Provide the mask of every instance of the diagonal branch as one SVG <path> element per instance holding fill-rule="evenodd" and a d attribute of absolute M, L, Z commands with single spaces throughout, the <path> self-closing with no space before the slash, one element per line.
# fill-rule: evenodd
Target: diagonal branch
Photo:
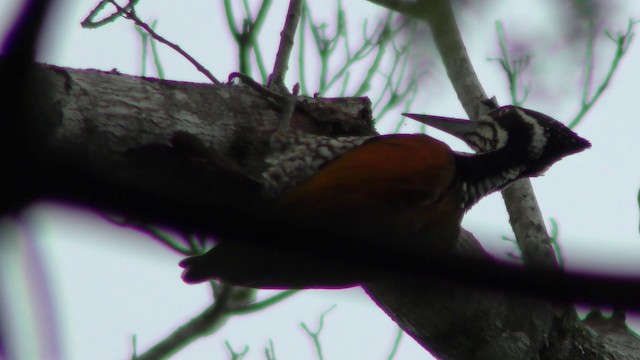
<path fill-rule="evenodd" d="M 222 83 L 214 77 L 203 65 L 185 51 L 178 45 L 171 42 L 157 33 L 147 24 L 140 19 L 136 14 L 132 3 L 123 8 L 113 0 L 109 0 L 116 8 L 119 14 L 125 18 L 133 21 L 138 26 L 145 30 L 153 39 L 166 45 L 176 51 L 191 63 L 200 72 L 205 76 L 213 83 L 218 85 Z"/>
<path fill-rule="evenodd" d="M 203 312 L 176 330 L 176 331 L 144 353 L 137 356 L 135 360 L 141 360 L 164 359 L 175 353 L 197 339 L 211 333 L 221 326 L 227 318 L 226 309 L 233 288 L 225 285 L 219 296 L 216 299 L 215 303 L 209 307 Z"/>
<path fill-rule="evenodd" d="M 303 0 L 291 0 L 286 18 L 284 27 L 281 33 L 281 38 L 272 74 L 271 73 L 270 85 L 284 90 L 284 79 L 287 71 L 290 56 L 294 43 L 294 38 L 298 25 L 302 10 Z"/>
<path fill-rule="evenodd" d="M 372 2 L 410 16 L 415 16 L 428 22 L 433 32 L 433 37 L 448 75 L 461 103 L 470 119 L 476 119 L 491 110 L 482 103 L 487 96 L 479 81 L 468 56 L 450 4 L 448 0 L 411 1 L 401 0 L 369 0 Z M 506 189 L 502 193 L 516 239 L 522 251 L 524 261 L 526 266 L 558 268 L 557 260 L 547 233 L 543 218 L 535 197 L 530 181 L 525 178 L 516 182 Z"/>

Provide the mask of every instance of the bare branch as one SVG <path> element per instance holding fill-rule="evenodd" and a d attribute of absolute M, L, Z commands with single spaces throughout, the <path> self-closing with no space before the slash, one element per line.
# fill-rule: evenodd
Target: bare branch
<path fill-rule="evenodd" d="M 240 36 L 240 32 L 237 29 L 235 25 L 235 17 L 233 13 L 233 9 L 230 0 L 224 0 L 224 6 L 225 12 L 228 28 L 231 33 L 232 36 L 236 42 L 239 41 Z"/>
<path fill-rule="evenodd" d="M 224 0 L 224 6 L 227 24 L 232 36 L 238 47 L 239 55 L 238 59 L 239 63 L 238 70 L 247 75 L 251 75 L 250 52 L 253 49 L 258 67 L 262 77 L 262 83 L 266 85 L 267 79 L 266 68 L 265 68 L 257 38 L 259 34 L 269 9 L 273 0 L 263 0 L 255 19 L 252 18 L 248 2 L 245 0 L 243 2 L 245 16 L 242 20 L 241 30 L 237 29 L 231 0 Z"/>
<path fill-rule="evenodd" d="M 301 326 L 304 330 L 313 340 L 317 355 L 319 360 L 324 360 L 321 344 L 319 338 L 323 328 L 324 324 L 324 319 L 326 315 L 334 309 L 338 305 L 333 305 L 327 310 L 322 313 L 320 317 L 318 328 L 316 331 L 311 331 L 308 327 L 303 321 L 301 324 Z"/>
<path fill-rule="evenodd" d="M 81 22 L 81 27 L 89 29 L 95 29 L 113 22 L 121 15 L 122 11 L 118 10 L 114 13 L 108 16 L 103 19 L 98 21 L 94 21 L 95 17 L 112 1 L 110 0 L 103 0 L 98 3 L 95 8 L 90 11 L 89 15 Z M 131 0 L 124 8 L 124 10 L 128 10 L 137 4 L 139 0 Z"/>
<path fill-rule="evenodd" d="M 265 350 L 265 356 L 267 360 L 276 360 L 275 352 L 274 347 L 273 340 L 271 339 L 269 339 L 269 347 L 266 347 Z"/>
<path fill-rule="evenodd" d="M 294 42 L 295 33 L 297 29 L 302 10 L 303 0 L 291 0 L 283 29 L 281 33 L 281 38 L 273 70 L 270 81 L 270 87 L 274 87 L 282 91 L 286 91 L 284 80 L 288 67 L 290 55 Z"/>
<path fill-rule="evenodd" d="M 172 237 L 164 233 L 158 229 L 150 225 L 141 223 L 131 219 L 122 219 L 106 214 L 105 213 L 104 218 L 116 225 L 123 227 L 129 227 L 135 229 L 144 233 L 148 236 L 164 244 L 171 249 L 185 256 L 191 256 L 203 253 L 195 249 L 193 245 L 189 248 L 177 241 Z"/>
<path fill-rule="evenodd" d="M 585 70 L 585 78 L 583 86 L 583 91 L 581 107 L 578 113 L 568 126 L 569 128 L 573 128 L 579 124 L 582 119 L 600 97 L 608 86 L 618 66 L 620 61 L 625 54 L 629 46 L 633 39 L 634 35 L 633 29 L 636 24 L 640 23 L 640 20 L 629 19 L 625 33 L 619 32 L 614 36 L 608 30 L 604 33 L 609 39 L 615 43 L 616 48 L 612 62 L 605 77 L 592 96 L 588 96 L 589 88 L 593 70 L 592 64 L 593 48 L 593 33 L 589 38 L 587 45 L 587 50 Z"/>
<path fill-rule="evenodd" d="M 531 59 L 531 55 L 527 54 L 523 56 L 514 59 L 510 59 L 503 28 L 502 21 L 496 21 L 496 27 L 501 54 L 500 58 L 489 58 L 488 61 L 495 61 L 499 62 L 506 74 L 508 79 L 511 97 L 511 103 L 516 106 L 521 106 L 527 99 L 529 91 L 529 87 L 525 84 L 523 86 L 523 94 L 521 98 L 518 95 L 520 81 L 522 72 L 527 68 Z"/>
<path fill-rule="evenodd" d="M 152 36 L 152 38 L 166 45 L 176 51 L 191 63 L 195 68 L 209 79 L 213 84 L 221 84 L 207 69 L 179 46 L 171 42 L 158 34 L 147 24 L 138 18 L 133 7 L 130 2 L 127 7 L 123 8 L 113 0 L 109 0 L 117 9 L 120 15 L 133 21 L 137 25 L 143 29 Z"/>
<path fill-rule="evenodd" d="M 244 315 L 263 310 L 280 302 L 298 293 L 300 290 L 285 290 L 271 297 L 261 301 L 255 303 L 240 307 L 229 309 L 227 313 L 230 315 Z"/>
<path fill-rule="evenodd" d="M 268 76 L 266 68 L 263 60 L 262 55 L 259 44 L 257 40 L 257 36 L 263 24 L 269 9 L 272 3 L 272 0 L 263 0 L 262 4 L 255 19 L 253 23 L 251 41 L 257 65 L 261 75 L 263 84 L 266 84 L 268 80 Z"/>
<path fill-rule="evenodd" d="M 239 352 L 234 351 L 229 342 L 230 341 L 225 341 L 225 346 L 229 352 L 231 356 L 231 360 L 242 360 L 249 350 L 249 346 L 245 345 L 242 351 L 238 353 Z"/>
<path fill-rule="evenodd" d="M 224 322 L 227 318 L 226 307 L 233 288 L 231 286 L 223 285 L 223 289 L 213 305 L 209 307 L 199 315 L 192 319 L 172 333 L 166 338 L 155 345 L 150 349 L 136 358 L 136 360 L 142 360 L 165 359 L 201 337 L 208 335 L 217 330 Z"/>
<path fill-rule="evenodd" d="M 399 349 L 400 342 L 404 333 L 404 331 L 399 327 L 397 331 L 396 337 L 394 340 L 393 346 L 391 351 L 388 357 L 388 360 L 393 360 L 397 353 L 398 347 Z"/>

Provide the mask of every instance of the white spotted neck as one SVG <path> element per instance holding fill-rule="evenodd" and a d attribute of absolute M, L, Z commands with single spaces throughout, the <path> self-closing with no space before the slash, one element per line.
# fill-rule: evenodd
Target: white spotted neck
<path fill-rule="evenodd" d="M 507 169 L 492 176 L 474 178 L 462 180 L 461 185 L 463 197 L 459 200 L 461 201 L 460 207 L 466 210 L 470 209 L 474 205 L 482 198 L 489 194 L 504 188 L 517 179 L 524 168 L 523 166 Z"/>

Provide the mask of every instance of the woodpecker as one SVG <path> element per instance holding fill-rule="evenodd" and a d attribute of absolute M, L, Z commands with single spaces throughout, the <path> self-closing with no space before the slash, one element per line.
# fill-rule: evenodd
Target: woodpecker
<path fill-rule="evenodd" d="M 349 287 L 376 277 L 375 260 L 388 255 L 401 263 L 404 256 L 447 254 L 454 248 L 460 232 L 463 214 L 487 194 L 504 188 L 519 178 L 538 176 L 561 158 L 590 148 L 590 143 L 553 118 L 538 112 L 514 106 L 503 106 L 474 121 L 426 115 L 408 114 L 403 115 L 462 139 L 480 154 L 454 152 L 445 143 L 423 134 L 397 134 L 368 137 L 326 138 L 296 133 L 280 141 L 280 157 L 272 156 L 267 162 L 272 166 L 263 173 L 263 182 L 267 196 L 278 196 L 279 200 L 273 209 L 273 219 L 307 230 L 308 236 L 286 246 L 273 247 L 269 244 L 223 241 L 204 255 L 190 258 L 180 263 L 184 268 L 183 280 L 194 283 L 214 278 L 240 285 L 265 288 Z M 291 180 L 294 173 L 303 174 L 302 179 Z M 332 235 L 340 234 L 340 241 L 332 239 Z"/>

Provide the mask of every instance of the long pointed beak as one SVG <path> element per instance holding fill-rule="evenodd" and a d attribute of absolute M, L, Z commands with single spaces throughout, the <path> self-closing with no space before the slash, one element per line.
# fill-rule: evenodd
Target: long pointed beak
<path fill-rule="evenodd" d="M 464 141 L 472 134 L 477 131 L 480 123 L 478 122 L 461 119 L 428 115 L 415 114 L 407 113 L 403 113 L 402 115 L 452 135 Z"/>

